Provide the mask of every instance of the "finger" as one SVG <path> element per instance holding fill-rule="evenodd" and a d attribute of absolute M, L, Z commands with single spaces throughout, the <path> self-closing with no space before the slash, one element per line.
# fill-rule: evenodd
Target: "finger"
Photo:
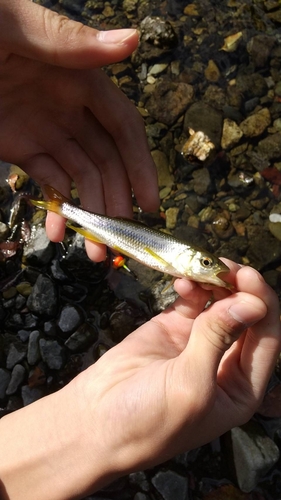
<path fill-rule="evenodd" d="M 248 267 L 244 267 L 237 273 L 237 283 L 238 287 L 251 294 L 261 298 L 267 306 L 267 315 L 251 328 L 249 329 L 242 345 L 240 360 L 241 369 L 255 390 L 257 395 L 262 393 L 275 365 L 278 354 L 281 348 L 280 310 L 278 297 L 269 285 L 267 285 L 261 275 L 255 270 Z"/>
<path fill-rule="evenodd" d="M 157 209 L 159 205 L 159 195 L 156 168 L 151 156 L 148 145 L 143 120 L 136 108 L 102 71 L 94 70 L 93 73 L 94 77 L 90 89 L 89 95 L 85 97 L 85 105 L 88 105 L 93 115 L 103 127 L 111 136 L 118 149 L 138 202 L 141 207 L 147 211 L 153 211 Z M 102 87 L 103 91 L 103 99 L 96 98 Z M 113 115 L 112 110 L 115 111 Z"/>
<path fill-rule="evenodd" d="M 66 159 L 63 159 L 64 151 L 61 161 L 64 161 L 76 183 L 82 204 L 84 208 L 101 213 L 105 213 L 111 216 L 128 217 L 132 217 L 133 213 L 132 208 L 132 197 L 131 188 L 125 167 L 119 152 L 113 139 L 90 112 L 86 113 L 84 122 L 77 132 L 77 137 L 80 144 L 72 143 L 70 153 Z M 79 164 L 77 156 L 74 151 L 74 147 L 82 149 L 86 152 L 90 162 L 84 164 L 82 169 L 78 167 Z M 95 185 L 94 170 L 97 170 L 100 180 L 100 185 Z M 104 206 L 98 207 L 95 200 L 102 195 Z M 93 191 L 96 193 L 93 197 Z"/>
<path fill-rule="evenodd" d="M 184 363 L 187 363 L 186 357 L 191 370 L 199 370 L 200 376 L 209 377 L 216 380 L 218 366 L 224 354 L 246 329 L 251 325 L 256 323 L 266 316 L 267 310 L 265 303 L 260 298 L 244 292 L 240 292 L 232 295 L 213 304 L 199 315 L 194 322 L 188 345 L 188 349 L 183 354 Z"/>
<path fill-rule="evenodd" d="M 138 32 L 134 29 L 126 29 L 103 32 L 93 29 L 71 20 L 52 11 L 29 1 L 3 0 L 1 4 L 0 33 L 2 48 L 19 55 L 51 64 L 71 68 L 89 68 L 98 67 L 124 59 L 134 51 L 138 44 Z"/>

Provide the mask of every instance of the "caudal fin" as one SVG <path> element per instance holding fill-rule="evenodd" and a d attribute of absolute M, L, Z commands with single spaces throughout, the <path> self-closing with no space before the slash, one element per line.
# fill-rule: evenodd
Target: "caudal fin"
<path fill-rule="evenodd" d="M 44 200 L 30 199 L 30 202 L 35 206 L 39 208 L 43 208 L 43 209 L 52 211 L 61 215 L 61 210 L 60 208 L 63 202 L 69 202 L 69 200 L 65 197 L 58 191 L 54 188 L 48 185 L 44 185 L 44 190 L 45 192 L 49 198 L 49 200 Z"/>

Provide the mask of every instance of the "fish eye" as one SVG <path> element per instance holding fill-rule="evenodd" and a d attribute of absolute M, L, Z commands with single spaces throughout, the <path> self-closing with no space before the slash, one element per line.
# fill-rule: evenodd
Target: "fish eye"
<path fill-rule="evenodd" d="M 206 268 L 208 268 L 212 266 L 213 264 L 213 259 L 211 257 L 205 256 L 200 259 L 200 261 L 201 265 Z"/>

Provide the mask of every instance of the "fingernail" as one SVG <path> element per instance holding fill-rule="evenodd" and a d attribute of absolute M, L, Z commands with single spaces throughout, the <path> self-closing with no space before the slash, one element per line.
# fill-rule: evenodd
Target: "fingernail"
<path fill-rule="evenodd" d="M 138 30 L 132 29 L 119 29 L 117 30 L 99 31 L 97 35 L 97 37 L 102 43 L 111 44 L 123 44 L 126 40 L 134 35 L 137 31 Z"/>
<path fill-rule="evenodd" d="M 251 316 L 253 312 L 253 305 L 248 302 L 244 301 L 240 301 L 232 305 L 228 310 L 229 314 L 231 315 L 233 319 L 239 322 L 245 324 L 243 325 L 248 326 L 253 323 L 249 320 L 249 316 Z"/>

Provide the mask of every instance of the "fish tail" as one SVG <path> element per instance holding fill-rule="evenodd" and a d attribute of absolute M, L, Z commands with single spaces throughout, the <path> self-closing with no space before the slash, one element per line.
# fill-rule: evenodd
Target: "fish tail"
<path fill-rule="evenodd" d="M 65 197 L 58 191 L 54 188 L 48 185 L 44 185 L 44 190 L 45 192 L 49 198 L 49 200 L 44 200 L 30 199 L 30 201 L 34 206 L 57 213 L 61 215 L 61 207 L 62 203 L 70 201 Z"/>

